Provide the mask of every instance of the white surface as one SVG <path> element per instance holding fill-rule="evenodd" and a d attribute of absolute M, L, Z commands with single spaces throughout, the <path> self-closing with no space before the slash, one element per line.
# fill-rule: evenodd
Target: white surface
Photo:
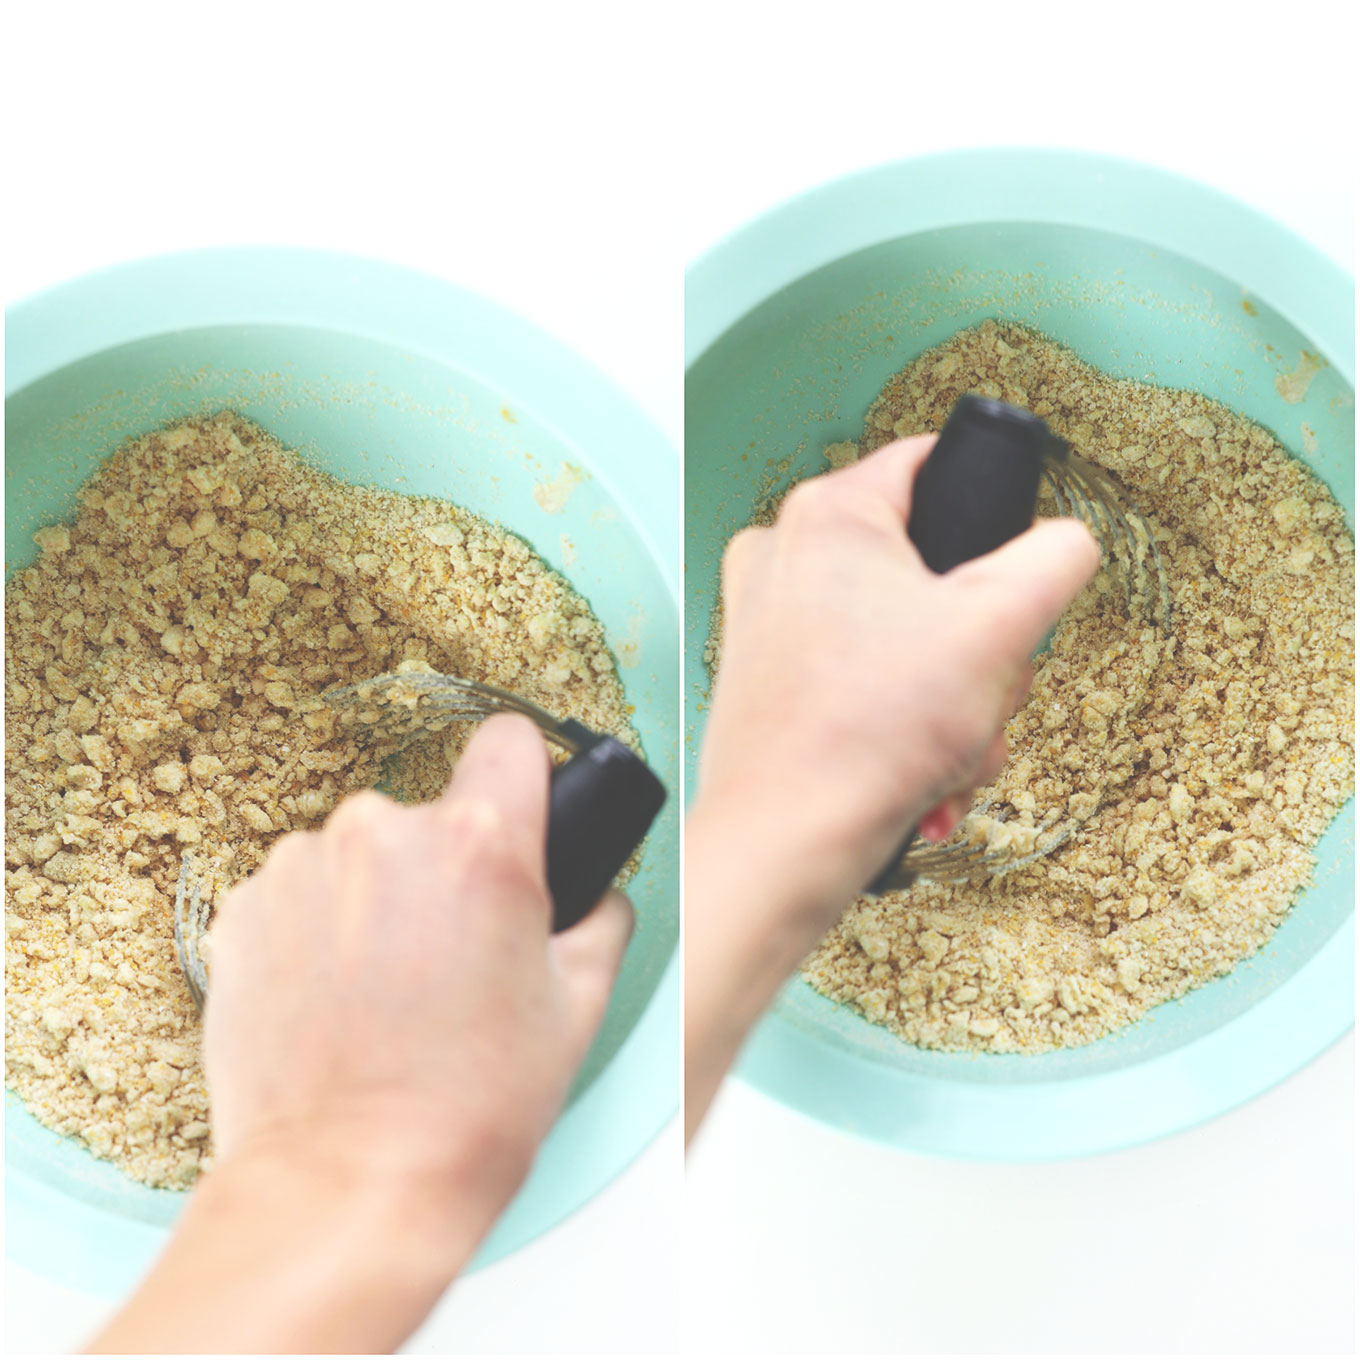
<path fill-rule="evenodd" d="M 1267 212 L 1354 270 L 1354 138 L 1345 131 L 1356 119 L 1352 54 L 1356 7 L 1336 0 L 1300 7 L 1197 4 L 1147 0 L 1133 7 L 1063 1 L 1020 5 L 976 0 L 964 9 L 928 3 L 868 4 L 839 0 L 834 22 L 777 21 L 766 5 L 728 6 L 720 24 L 690 23 L 695 55 L 686 79 L 683 140 L 686 170 L 677 199 L 686 253 L 691 257 L 776 202 L 846 173 L 904 157 L 969 146 L 1065 146 L 1148 161 L 1211 184 Z"/>
<path fill-rule="evenodd" d="M 670 215 L 674 151 L 653 127 L 661 96 L 644 65 L 620 64 L 609 45 L 565 58 L 589 26 L 544 9 L 531 19 L 481 14 L 472 6 L 390 3 L 381 7 L 243 2 L 225 8 L 163 3 L 81 7 L 80 18 L 39 5 L 6 17 L 7 198 L 4 292 L 7 301 L 111 262 L 195 246 L 253 243 L 352 250 L 425 269 L 494 297 L 559 337 L 632 393 L 678 447 L 681 433 L 682 268 Z"/>
<path fill-rule="evenodd" d="M 680 439 L 682 262 L 773 202 L 851 169 L 922 151 L 974 144 L 1062 144 L 1131 155 L 1196 175 L 1256 203 L 1353 268 L 1352 150 L 1338 135 L 1353 115 L 1349 5 L 1225 11 L 1220 6 L 969 5 L 952 27 L 924 4 L 853 5 L 701 6 L 642 20 L 631 7 L 509 7 L 345 6 L 117 7 L 103 12 L 34 6 L 7 16 L 5 299 L 108 262 L 178 247 L 251 241 L 351 248 L 428 269 L 496 296 L 558 335 L 635 395 L 671 438 Z M 675 1140 L 655 1147 L 607 1193 L 537 1245 L 459 1286 L 415 1344 L 464 1351 L 670 1349 L 684 1319 L 704 1349 L 1337 1350 L 1351 1337 L 1353 1054 L 1349 1041 L 1274 1094 L 1196 1132 L 1116 1156 L 1035 1168 L 975 1167 L 903 1157 L 829 1134 L 740 1087 L 728 1088 L 691 1163 L 689 1293 L 678 1302 L 674 1250 L 679 1198 Z M 8 1268 L 5 1307 L 10 1352 L 61 1349 L 87 1333 L 98 1308 Z"/>
<path fill-rule="evenodd" d="M 1354 1041 L 1350 1036 L 1299 1075 L 1226 1118 L 1153 1144 L 1105 1156 L 1026 1166 L 948 1162 L 903 1154 L 847 1138 L 796 1116 L 743 1085 L 730 1082 L 691 1154 L 687 1194 L 689 1343 L 697 1353 L 1266 1354 L 1352 1353 L 1354 1336 Z"/>
<path fill-rule="evenodd" d="M 1354 1336 L 1354 1041 L 1349 1039 L 1268 1096 L 1195 1131 L 1115 1155 L 1039 1166 L 970 1165 L 902 1155 L 826 1130 L 729 1081 L 690 1159 L 687 1189 L 687 1341 L 697 1353 L 1350 1352 Z M 1064 145 L 1140 158 L 1203 179 L 1264 209 L 1353 270 L 1354 203 L 1352 66 L 1338 46 L 1354 28 L 1352 6 L 1002 5 L 868 7 L 839 3 L 834 25 L 772 22 L 768 12 L 729 12 L 686 109 L 685 249 L 693 255 L 775 202 L 851 170 L 913 154 L 969 145 Z"/>
<path fill-rule="evenodd" d="M 652 1345 L 657 1319 L 671 1312 L 679 1293 L 682 1189 L 680 1128 L 678 1119 L 623 1175 L 580 1212 L 512 1257 L 456 1282 L 424 1326 L 403 1349 L 411 1353 L 567 1353 L 629 1354 Z M 113 1311 L 112 1304 L 73 1292 L 6 1261 L 4 1342 L 6 1355 L 68 1353 L 85 1343 Z"/>
<path fill-rule="evenodd" d="M 6 216 L 2 290 L 6 301 L 108 263 L 180 248 L 237 243 L 295 244 L 357 251 L 421 268 L 495 297 L 559 337 L 633 395 L 678 448 L 681 440 L 682 270 L 663 204 L 670 196 L 670 155 L 643 121 L 619 110 L 652 111 L 658 98 L 645 68 L 619 68 L 606 48 L 569 62 L 562 55 L 581 30 L 580 16 L 490 17 L 463 6 L 388 4 L 379 8 L 318 4 L 32 7 L 5 17 Z M 629 1351 L 648 1347 L 676 1302 L 682 1173 L 676 1129 L 603 1195 L 538 1243 L 458 1285 L 411 1344 L 428 1352 Z M 4 1312 L 9 1353 L 61 1351 L 82 1342 L 105 1313 L 104 1307 L 7 1265 Z"/>

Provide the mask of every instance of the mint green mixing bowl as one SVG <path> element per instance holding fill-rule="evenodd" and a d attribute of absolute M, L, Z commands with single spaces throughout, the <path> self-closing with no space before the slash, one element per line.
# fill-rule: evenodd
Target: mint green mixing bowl
<path fill-rule="evenodd" d="M 708 685 L 701 659 L 725 540 L 750 517 L 759 482 L 787 458 L 791 476 L 822 470 L 825 444 L 858 437 L 866 409 L 887 378 L 924 350 L 991 316 L 1033 325 L 1109 374 L 1202 391 L 1262 423 L 1323 479 L 1354 516 L 1353 281 L 1305 243 L 1233 199 L 1158 170 L 1093 155 L 1033 150 L 985 150 L 943 154 L 875 169 L 813 191 L 747 226 L 695 264 L 687 277 L 686 482 L 686 607 L 687 785 L 691 790 Z M 1091 1046 L 1035 1056 L 946 1054 L 913 1048 L 794 980 L 753 1036 L 739 1070 L 754 1086 L 816 1119 L 882 1142 L 939 1155 L 1020 1161 L 1092 1153 L 1146 1140 L 1212 1117 L 1266 1090 L 1344 1034 L 1353 1018 L 1354 802 L 1339 815 L 1321 843 L 1318 877 L 1265 948 L 1225 976 Z M 1274 384 L 1306 351 L 1326 361 L 1299 404 L 1285 402 Z"/>
<path fill-rule="evenodd" d="M 6 427 L 6 575 L 34 559 L 33 530 L 71 514 L 75 489 L 120 442 L 187 415 L 231 406 L 342 478 L 454 500 L 522 535 L 591 602 L 625 667 L 620 672 L 649 760 L 674 795 L 649 838 L 641 871 L 630 887 L 639 920 L 601 1034 L 526 1186 L 496 1227 L 477 1260 L 484 1265 L 533 1239 L 600 1190 L 649 1142 L 678 1106 L 678 595 L 677 456 L 662 436 L 616 388 L 559 344 L 493 303 L 437 280 L 377 262 L 306 251 L 248 249 L 163 257 L 87 277 L 24 302 L 7 316 Z M 114 1295 L 127 1290 L 157 1250 L 186 1196 L 142 1187 L 38 1123 L 6 1093 L 6 1251 L 23 1265 L 86 1292 Z M 560 513 L 548 514 L 533 498 L 535 484 L 556 478 L 565 462 L 588 473 Z"/>

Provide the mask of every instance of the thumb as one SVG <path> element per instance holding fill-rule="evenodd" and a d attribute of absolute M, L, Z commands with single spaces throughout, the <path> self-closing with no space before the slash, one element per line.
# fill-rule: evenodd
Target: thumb
<path fill-rule="evenodd" d="M 551 948 L 567 999 L 570 1039 L 578 1063 L 583 1059 L 600 1025 L 634 927 L 634 913 L 629 899 L 620 892 L 610 891 L 582 922 L 552 937 Z"/>
<path fill-rule="evenodd" d="M 1100 564 L 1100 548 L 1088 528 L 1075 518 L 1042 519 L 1024 533 L 983 557 L 956 567 L 947 578 L 969 591 L 984 591 L 1005 603 L 994 615 L 1006 652 L 1019 658 L 1031 655 L 1065 610 L 1095 574 Z"/>

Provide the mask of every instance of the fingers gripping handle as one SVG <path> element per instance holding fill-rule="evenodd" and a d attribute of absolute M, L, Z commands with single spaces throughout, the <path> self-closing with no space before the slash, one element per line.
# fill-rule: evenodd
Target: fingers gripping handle
<path fill-rule="evenodd" d="M 1058 441 L 1042 419 L 1015 406 L 969 394 L 958 398 L 934 448 L 916 477 L 907 534 L 929 568 L 941 574 L 963 563 L 989 553 L 1026 530 L 1032 525 L 1044 459 Z M 918 834 L 914 826 L 907 834 L 890 863 L 868 886 L 871 893 L 910 886 L 916 876 L 899 864 Z"/>
<path fill-rule="evenodd" d="M 550 787 L 547 844 L 547 881 L 554 908 L 553 931 L 569 929 L 586 916 L 599 901 L 645 835 L 666 799 L 665 788 L 646 764 L 616 738 L 592 734 L 587 744 L 553 772 Z"/>

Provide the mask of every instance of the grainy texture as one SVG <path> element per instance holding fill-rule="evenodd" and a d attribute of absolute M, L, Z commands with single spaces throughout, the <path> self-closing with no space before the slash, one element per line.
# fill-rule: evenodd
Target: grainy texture
<path fill-rule="evenodd" d="M 226 413 L 154 434 L 120 449 L 82 490 L 75 523 L 39 530 L 40 561 L 13 580 L 6 596 L 7 1081 L 41 1120 L 151 1185 L 187 1186 L 210 1155 L 209 1111 L 199 1059 L 199 1022 L 174 957 L 173 894 L 182 852 L 190 848 L 219 887 L 256 869 L 278 834 L 319 824 L 345 792 L 383 780 L 396 794 L 417 799 L 439 791 L 467 733 L 460 727 L 395 753 L 391 745 L 360 745 L 317 696 L 325 689 L 416 662 L 516 691 L 550 710 L 638 744 L 602 628 L 583 601 L 519 539 L 448 503 L 351 486 L 322 475 L 241 418 Z"/>
<path fill-rule="evenodd" d="M 856 901 L 803 966 L 811 984 L 913 1043 L 932 1048 L 1031 1052 L 1089 1042 L 1225 971 L 1265 943 L 1314 869 L 1312 846 L 1353 789 L 1354 547 L 1340 508 L 1325 487 L 1264 430 L 1203 396 L 1109 379 L 1041 336 L 1012 325 L 987 323 L 924 355 L 890 381 L 868 412 L 861 456 L 891 439 L 940 428 L 957 396 L 969 390 L 1030 408 L 1072 441 L 1081 455 L 1114 473 L 1153 525 L 1173 591 L 1174 638 L 1166 645 L 1129 622 L 1123 600 L 1103 572 L 1064 619 L 1037 670 L 1031 698 L 1007 729 L 1013 757 L 982 797 L 1019 834 L 1048 808 L 1092 798 L 1096 811 L 1065 847 L 1001 877 L 962 885 L 918 884 L 912 891 Z M 838 444 L 828 454 L 843 465 L 848 448 Z"/>

